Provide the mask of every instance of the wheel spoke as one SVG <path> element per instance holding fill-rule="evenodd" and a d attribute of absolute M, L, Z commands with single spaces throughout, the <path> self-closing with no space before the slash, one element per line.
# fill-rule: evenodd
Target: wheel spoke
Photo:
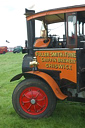
<path fill-rule="evenodd" d="M 28 109 L 30 109 L 32 105 L 31 103 L 27 109 L 29 112 L 30 110 Z"/>
<path fill-rule="evenodd" d="M 36 113 L 37 111 L 35 105 L 34 104 L 34 109 Z"/>
<path fill-rule="evenodd" d="M 33 97 L 33 91 L 30 89 L 29 91 L 31 92 L 31 97 L 32 95 L 31 100 Z"/>
<path fill-rule="evenodd" d="M 24 96 L 28 99 L 32 99 L 29 97 L 25 95 L 27 94 L 23 94 L 23 98 Z"/>
<path fill-rule="evenodd" d="M 22 103 L 23 105 L 30 102 L 31 101 L 22 101 Z"/>
<path fill-rule="evenodd" d="M 40 103 L 35 103 L 40 107 L 42 108 L 44 107 L 39 104 Z"/>
<path fill-rule="evenodd" d="M 45 95 L 42 99 L 38 99 L 37 101 L 42 101 L 46 98 Z"/>
<path fill-rule="evenodd" d="M 37 98 L 39 96 L 40 92 L 38 89 L 37 93 L 38 92 L 35 98 Z"/>

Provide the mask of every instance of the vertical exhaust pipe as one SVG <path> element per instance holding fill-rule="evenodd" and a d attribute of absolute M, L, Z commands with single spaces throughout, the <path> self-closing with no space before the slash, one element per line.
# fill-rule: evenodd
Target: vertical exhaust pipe
<path fill-rule="evenodd" d="M 35 20 L 33 19 L 28 21 L 26 19 L 27 25 L 27 37 L 28 39 L 27 44 L 27 48 L 29 52 L 28 52 L 30 57 L 31 56 L 33 55 L 33 46 L 35 39 Z M 36 12 L 33 10 L 29 10 L 25 9 L 25 14 L 27 18 L 29 15 L 32 15 Z"/>

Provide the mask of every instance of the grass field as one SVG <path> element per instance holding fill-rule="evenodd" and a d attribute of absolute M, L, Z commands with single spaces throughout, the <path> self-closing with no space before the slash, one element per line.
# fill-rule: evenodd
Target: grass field
<path fill-rule="evenodd" d="M 12 101 L 12 93 L 15 87 L 21 80 L 15 81 L 11 83 L 10 84 L 10 79 L 15 75 L 19 73 L 21 73 L 22 61 L 23 56 L 21 53 L 17 54 L 9 53 L 7 53 L 3 55 L 0 55 L 0 128 L 85 128 L 85 104 L 81 103 L 70 102 L 64 101 L 58 101 L 56 108 L 54 112 L 51 117 L 39 119 L 38 120 L 30 119 L 24 119 L 17 115 L 14 109 L 13 110 Z M 24 79 L 23 77 L 22 79 Z"/>

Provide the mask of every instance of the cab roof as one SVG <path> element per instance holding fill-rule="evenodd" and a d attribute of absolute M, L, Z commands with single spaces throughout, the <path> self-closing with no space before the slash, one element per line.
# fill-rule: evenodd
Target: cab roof
<path fill-rule="evenodd" d="M 26 18 L 28 21 L 34 19 L 42 21 L 45 21 L 45 23 L 49 24 L 57 22 L 64 22 L 65 21 L 64 14 L 69 13 L 77 12 L 81 12 L 81 13 L 85 11 L 85 4 L 82 5 L 72 6 L 60 8 L 54 9 L 43 11 L 36 13 L 33 14 L 32 11 L 34 10 L 30 11 L 32 10 L 28 10 L 28 11 L 26 14 L 25 12 Z M 85 16 L 85 13 L 82 14 Z"/>

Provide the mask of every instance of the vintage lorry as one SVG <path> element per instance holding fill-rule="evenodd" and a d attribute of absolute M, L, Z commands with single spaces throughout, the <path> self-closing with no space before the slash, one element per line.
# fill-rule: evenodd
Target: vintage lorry
<path fill-rule="evenodd" d="M 4 53 L 8 52 L 8 50 L 7 46 L 0 46 L 0 54 L 6 54 Z"/>
<path fill-rule="evenodd" d="M 27 33 L 28 37 L 27 44 L 27 48 L 22 50 L 24 54 L 25 52 L 25 55 L 23 59 L 22 68 L 22 73 L 19 74 L 15 76 L 10 80 L 12 81 L 19 80 L 23 75 L 25 79 L 19 83 L 16 87 L 13 92 L 12 99 L 13 106 L 15 110 L 21 117 L 28 118 L 32 118 L 36 119 L 38 118 L 47 117 L 52 114 L 52 113 L 56 106 L 56 102 L 59 98 L 59 100 L 63 100 L 68 99 L 66 100 L 81 102 L 85 102 L 85 30 L 85 5 L 79 5 L 77 6 L 73 6 L 61 8 L 54 9 L 37 13 L 36 14 L 34 10 L 26 10 L 25 12 L 27 24 Z M 38 29 L 38 35 L 37 33 L 36 35 L 37 31 Z M 57 27 L 60 26 L 62 27 Z"/>

